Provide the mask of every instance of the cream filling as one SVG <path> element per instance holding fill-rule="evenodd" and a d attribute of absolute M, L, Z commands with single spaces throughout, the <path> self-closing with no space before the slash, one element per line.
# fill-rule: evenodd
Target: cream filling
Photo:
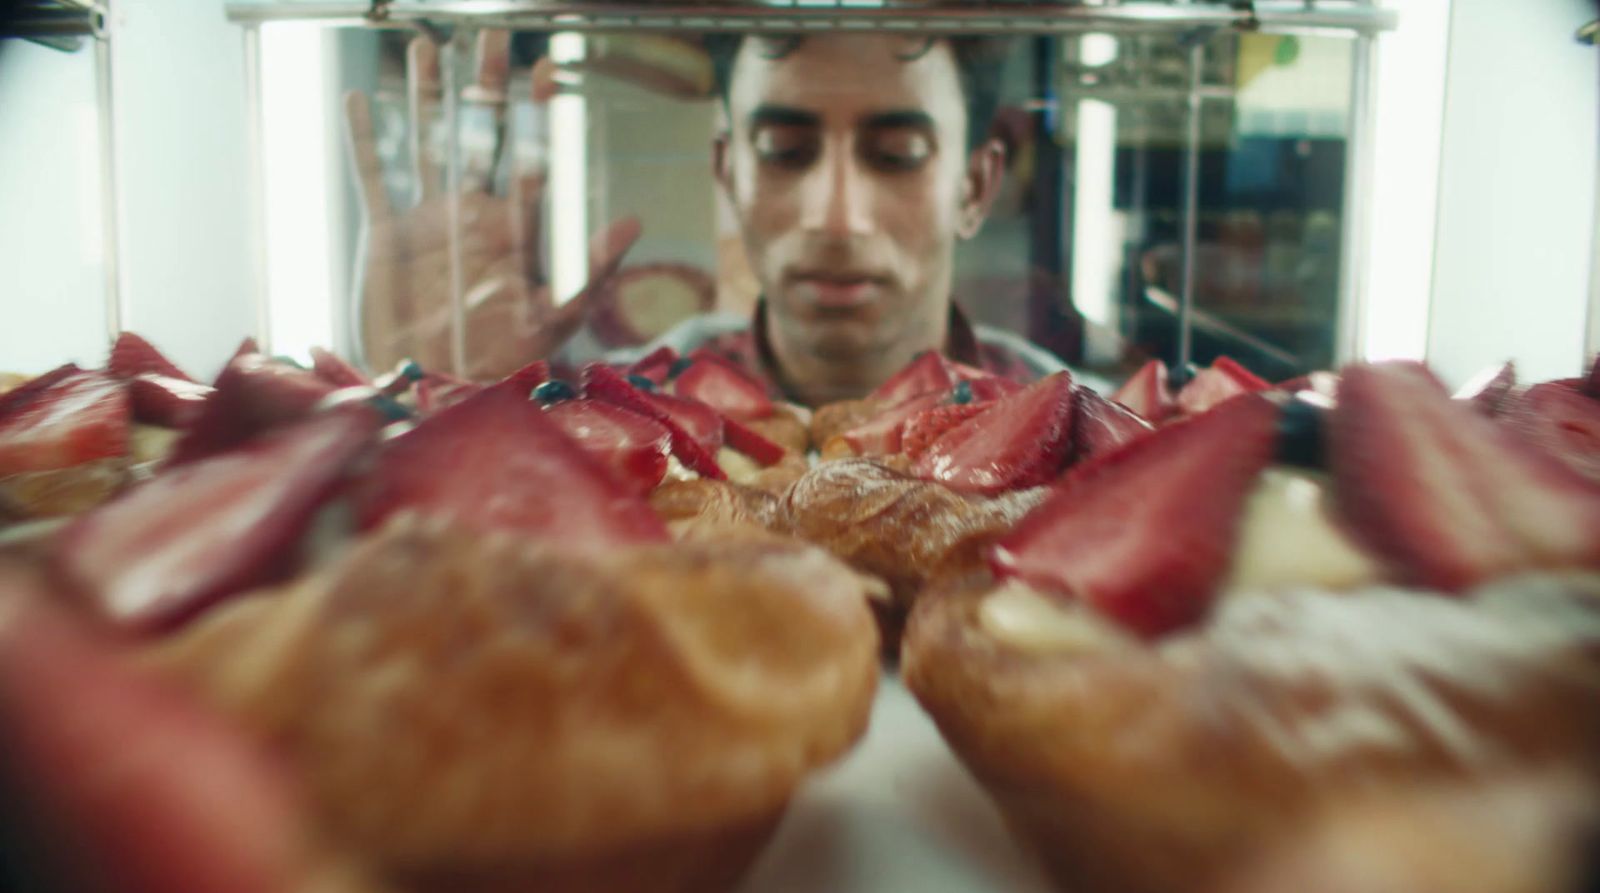
<path fill-rule="evenodd" d="M 1021 581 L 1011 581 L 993 590 L 984 597 L 978 608 L 979 626 L 990 636 L 1010 646 L 1027 651 L 1066 654 L 1099 652 L 1132 644 L 1133 638 L 1112 622 L 1097 615 L 1090 609 L 1044 595 Z"/>
<path fill-rule="evenodd" d="M 1275 467 L 1264 472 L 1248 500 L 1231 570 L 1220 590 L 1226 595 L 1248 591 L 1281 589 L 1290 586 L 1340 590 L 1351 589 L 1379 581 L 1380 569 L 1330 518 L 1322 475 Z"/>
<path fill-rule="evenodd" d="M 699 474 L 683 466 L 676 456 L 669 454 L 667 469 L 662 482 L 673 481 L 692 481 L 701 479 Z"/>
<path fill-rule="evenodd" d="M 1380 581 L 1380 568 L 1335 525 L 1327 511 L 1325 487 L 1320 474 L 1277 467 L 1266 471 L 1248 499 L 1231 570 L 1220 589 L 1222 599 L 1250 591 L 1281 590 L 1292 586 L 1344 591 Z M 1103 650 L 1108 646 L 1132 641 L 1131 635 L 1086 607 L 1044 595 L 1019 581 L 1010 581 L 985 596 L 979 608 L 979 621 L 985 632 L 1008 645 L 1022 650 L 1071 654 Z"/>
<path fill-rule="evenodd" d="M 748 484 L 757 477 L 763 468 L 748 456 L 736 450 L 726 447 L 722 447 L 715 458 L 731 482 L 741 484 Z"/>

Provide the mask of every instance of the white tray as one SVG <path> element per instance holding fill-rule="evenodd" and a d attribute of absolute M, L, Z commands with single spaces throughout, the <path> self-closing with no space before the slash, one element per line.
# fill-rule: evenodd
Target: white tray
<path fill-rule="evenodd" d="M 928 717 L 893 672 L 883 674 L 867 735 L 844 761 L 813 779 L 799 794 L 771 846 L 762 855 L 738 893 L 989 893 L 1049 893 L 1051 887 L 1006 831 L 994 806 L 949 750 Z"/>

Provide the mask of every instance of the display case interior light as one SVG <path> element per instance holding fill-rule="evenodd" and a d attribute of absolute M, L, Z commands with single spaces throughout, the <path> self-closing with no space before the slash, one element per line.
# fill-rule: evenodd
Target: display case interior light
<path fill-rule="evenodd" d="M 1076 111 L 1076 144 L 1073 197 L 1072 270 L 1072 294 L 1075 305 L 1087 319 L 1112 329 L 1117 327 L 1116 314 L 1123 228 L 1114 207 L 1114 182 L 1117 135 L 1117 110 L 1111 102 L 1087 98 L 1078 100 Z M 1079 63 L 1086 67 L 1102 67 L 1115 61 L 1119 47 L 1114 35 L 1093 33 L 1080 37 Z"/>
<path fill-rule="evenodd" d="M 1423 359 L 1427 351 L 1438 213 L 1439 175 L 1451 0 L 1389 0 L 1384 4 L 1400 13 L 1400 27 L 1375 41 L 1372 126 L 1372 159 L 1365 268 L 1359 338 L 1360 359 Z"/>
<path fill-rule="evenodd" d="M 551 99 L 549 110 L 549 137 L 550 143 L 548 187 L 550 225 L 550 284 L 554 303 L 563 304 L 573 299 L 587 284 L 589 272 L 587 133 L 587 107 L 585 97 L 578 92 L 564 91 Z M 552 36 L 549 46 L 551 61 L 558 65 L 577 63 L 585 57 L 585 40 L 579 33 L 563 32 Z"/>
<path fill-rule="evenodd" d="M 332 187 L 332 165 L 344 157 L 332 143 L 342 132 L 334 118 L 331 98 L 328 32 L 314 24 L 273 23 L 259 29 L 259 67 L 272 76 L 260 78 L 259 106 L 263 187 L 261 192 L 265 247 L 266 345 L 276 354 L 307 360 L 311 346 L 334 346 L 335 273 L 333 264 L 334 226 L 341 214 Z"/>

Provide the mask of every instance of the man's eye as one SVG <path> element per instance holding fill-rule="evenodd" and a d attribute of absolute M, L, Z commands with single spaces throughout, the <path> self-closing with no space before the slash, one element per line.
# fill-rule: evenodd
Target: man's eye
<path fill-rule="evenodd" d="M 757 155 L 762 161 L 786 167 L 805 167 L 812 163 L 818 153 L 816 136 L 806 128 L 786 127 L 767 127 L 756 132 L 753 142 Z"/>
<path fill-rule="evenodd" d="M 870 135 L 863 147 L 866 161 L 882 169 L 893 171 L 908 171 L 920 168 L 933 153 L 933 144 L 929 136 L 917 130 L 884 130 Z"/>

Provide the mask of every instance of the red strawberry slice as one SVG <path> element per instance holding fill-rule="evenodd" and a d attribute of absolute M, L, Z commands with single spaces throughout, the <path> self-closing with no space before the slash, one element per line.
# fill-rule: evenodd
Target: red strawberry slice
<path fill-rule="evenodd" d="M 1508 408 L 1504 411 L 1503 420 L 1529 440 L 1554 455 L 1590 481 L 1600 483 L 1600 401 L 1588 397 L 1575 387 L 1548 381 L 1534 386 L 1508 400 Z"/>
<path fill-rule="evenodd" d="M 5 393 L 0 393 L 0 421 L 19 411 L 43 393 L 65 379 L 84 373 L 76 364 L 68 363 L 26 381 Z"/>
<path fill-rule="evenodd" d="M 664 386 L 671 374 L 671 370 L 680 358 L 679 353 L 668 345 L 658 348 L 628 367 L 627 374 L 640 376 L 652 382 L 658 387 Z"/>
<path fill-rule="evenodd" d="M 704 404 L 663 394 L 647 393 L 635 387 L 614 369 L 598 362 L 585 367 L 582 375 L 585 395 L 638 412 L 664 424 L 672 435 L 672 452 L 683 466 L 706 478 L 722 480 L 727 477 L 716 461 L 715 454 L 723 440 L 723 425 L 721 416 Z"/>
<path fill-rule="evenodd" d="M 133 418 L 140 423 L 178 429 L 187 429 L 199 418 L 208 397 L 215 391 L 212 387 L 187 380 L 172 378 L 158 374 L 144 373 L 127 380 Z"/>
<path fill-rule="evenodd" d="M 1075 464 L 1091 457 L 1111 451 L 1149 434 L 1154 428 L 1130 410 L 1116 403 L 1107 400 L 1091 389 L 1083 387 L 1077 389 L 1073 423 L 1073 442 L 1069 463 Z"/>
<path fill-rule="evenodd" d="M 129 399 L 124 383 L 102 373 L 77 371 L 62 376 L 52 372 L 50 385 L 32 389 L 22 400 L 10 401 L 9 411 L 0 422 L 0 478 L 18 473 L 60 469 L 127 453 L 130 419 Z"/>
<path fill-rule="evenodd" d="M 536 403 L 503 388 L 491 387 L 431 416 L 385 445 L 376 467 L 356 488 L 357 523 L 368 530 L 403 509 L 449 518 L 482 530 L 503 530 L 527 533 L 543 541 L 586 547 L 667 540 L 666 530 L 647 504 L 614 478 L 604 465 L 567 434 Z"/>
<path fill-rule="evenodd" d="M 956 490 L 989 494 L 1041 484 L 1053 479 L 1065 464 L 1071 444 L 1075 384 L 1067 372 L 1059 372 L 1034 383 L 1018 393 L 991 404 L 989 410 L 970 419 L 938 438 L 913 465 L 913 474 L 941 482 Z"/>
<path fill-rule="evenodd" d="M 131 332 L 124 331 L 118 335 L 111 349 L 106 371 L 117 377 L 128 378 L 143 374 L 153 374 L 188 382 L 194 380 L 169 360 L 147 340 Z"/>
<path fill-rule="evenodd" d="M 1036 587 L 1084 602 L 1144 636 L 1157 636 L 1199 620 L 1206 614 L 1228 569 L 1245 504 L 1259 474 L 1273 461 L 1277 408 L 1263 397 L 1252 397 L 1231 402 L 1209 414 L 1171 425 L 1069 473 L 1059 490 L 994 546 L 989 561 L 997 576 L 1021 578 Z"/>
<path fill-rule="evenodd" d="M 1600 353 L 1597 353 L 1591 364 L 1590 370 L 1580 389 L 1585 395 L 1594 399 L 1600 400 Z"/>
<path fill-rule="evenodd" d="M 787 452 L 784 447 L 773 442 L 757 432 L 732 419 L 724 419 L 726 442 L 727 446 L 746 455 L 763 467 L 775 464 L 783 459 Z"/>
<path fill-rule="evenodd" d="M 1178 411 L 1184 415 L 1191 416 L 1199 415 L 1239 395 L 1252 392 L 1252 388 L 1246 386 L 1228 372 L 1214 366 L 1200 371 L 1177 395 L 1176 402 Z"/>
<path fill-rule="evenodd" d="M 1418 363 L 1399 362 L 1349 367 L 1343 376 L 1337 405 L 1329 418 L 1328 438 L 1336 504 L 1351 529 L 1404 580 L 1453 592 L 1507 572 L 1531 568 L 1600 565 L 1600 488 L 1507 427 L 1452 399 L 1428 370 Z"/>
<path fill-rule="evenodd" d="M 899 452 L 902 447 L 904 426 L 913 418 L 925 411 L 944 404 L 947 396 L 942 390 L 912 396 L 879 412 L 867 421 L 839 435 L 858 456 L 878 456 L 889 455 Z"/>
<path fill-rule="evenodd" d="M 235 351 L 230 357 L 229 362 L 244 356 L 262 354 L 262 351 L 256 339 L 250 336 L 246 336 L 241 341 Z"/>
<path fill-rule="evenodd" d="M 545 410 L 547 418 L 604 465 L 632 494 L 647 496 L 662 480 L 667 472 L 671 446 L 671 434 L 664 425 L 639 413 L 593 399 L 578 399 L 556 403 Z"/>
<path fill-rule="evenodd" d="M 310 371 L 275 361 L 260 354 L 246 354 L 233 359 L 219 375 L 213 393 L 208 396 L 192 425 L 176 445 L 169 461 L 175 466 L 225 451 L 270 428 L 305 417 L 336 388 Z"/>
<path fill-rule="evenodd" d="M 1304 392 L 1311 392 L 1325 397 L 1330 401 L 1337 397 L 1338 377 L 1335 373 L 1319 370 L 1271 385 L 1271 388 L 1293 394 Z"/>
<path fill-rule="evenodd" d="M 1500 412 L 1506 399 L 1516 384 L 1515 364 L 1512 360 L 1500 365 L 1483 370 L 1467 381 L 1454 395 L 1455 399 L 1467 401 L 1485 415 L 1494 416 Z"/>
<path fill-rule="evenodd" d="M 979 378 L 964 379 L 975 402 L 984 402 L 1001 399 L 1022 390 L 1026 385 L 1013 380 L 997 376 L 986 376 Z"/>
<path fill-rule="evenodd" d="M 296 546 L 312 516 L 333 491 L 356 456 L 373 440 L 376 417 L 365 412 L 329 412 L 273 433 L 245 447 L 170 470 L 79 518 L 65 531 L 59 557 L 61 573 L 118 624 L 147 631 L 172 628 L 230 594 L 284 578 L 294 571 Z"/>
<path fill-rule="evenodd" d="M 905 422 L 901 431 L 899 451 L 913 459 L 920 457 L 939 437 L 976 415 L 988 410 L 991 404 L 987 402 L 973 402 L 962 404 L 942 404 L 922 411 Z"/>
<path fill-rule="evenodd" d="M 551 375 L 550 364 L 544 360 L 536 360 L 524 366 L 507 376 L 498 384 L 516 391 L 525 398 L 529 396 L 534 388 L 550 379 Z"/>
<path fill-rule="evenodd" d="M 887 406 L 901 403 L 910 398 L 929 393 L 945 394 L 955 383 L 957 378 L 948 361 L 936 351 L 926 351 L 872 392 L 870 396 Z"/>
<path fill-rule="evenodd" d="M 1219 356 L 1213 362 L 1211 368 L 1218 370 L 1226 374 L 1247 391 L 1257 391 L 1269 389 L 1273 386 L 1267 381 L 1251 372 L 1241 364 L 1227 356 Z"/>
<path fill-rule="evenodd" d="M 373 384 L 367 376 L 347 361 L 330 351 L 314 346 L 309 350 L 313 365 L 313 373 L 335 387 L 367 387 Z"/>
<path fill-rule="evenodd" d="M 1112 400 L 1123 405 L 1153 424 L 1159 424 L 1173 413 L 1175 406 L 1168 384 L 1168 371 L 1166 365 L 1158 358 L 1147 362 L 1111 396 Z"/>
<path fill-rule="evenodd" d="M 674 393 L 678 396 L 699 401 L 708 405 L 724 416 L 737 421 L 749 421 L 771 417 L 773 405 L 764 388 L 751 380 L 729 363 L 709 355 L 702 355 L 679 374 L 672 384 Z"/>
<path fill-rule="evenodd" d="M 4 728 L 6 807 L 28 820 L 8 826 L 8 857 L 24 856 L 21 864 L 8 858 L 5 888 L 103 893 L 166 893 L 207 890 L 235 893 L 273 893 L 302 888 L 312 863 L 288 780 L 234 728 L 137 669 L 123 649 L 75 623 L 56 607 L 58 594 L 0 576 L 0 598 L 8 607 L 0 635 L 0 728 Z"/>

